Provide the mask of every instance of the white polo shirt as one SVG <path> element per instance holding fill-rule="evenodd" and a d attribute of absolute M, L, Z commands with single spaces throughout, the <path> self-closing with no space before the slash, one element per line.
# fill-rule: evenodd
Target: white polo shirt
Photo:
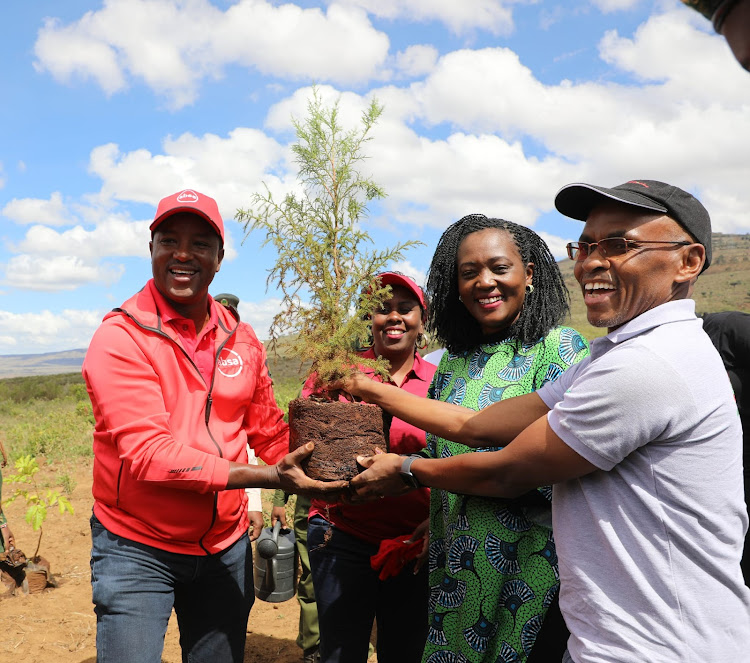
<path fill-rule="evenodd" d="M 553 524 L 561 575 L 560 606 L 571 634 L 568 648 L 575 663 L 698 663 L 750 661 L 750 591 L 744 584 L 739 565 L 748 518 L 743 495 L 741 426 L 729 381 L 719 356 L 697 318 L 693 300 L 682 300 L 659 305 L 591 344 L 591 355 L 536 392 L 552 410 L 547 417 L 552 430 L 570 447 L 600 469 L 588 475 L 553 486 Z"/>

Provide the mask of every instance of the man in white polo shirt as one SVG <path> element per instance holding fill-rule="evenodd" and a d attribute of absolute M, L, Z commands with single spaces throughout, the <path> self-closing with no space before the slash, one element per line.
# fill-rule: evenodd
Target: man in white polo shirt
<path fill-rule="evenodd" d="M 692 195 L 660 181 L 638 180 L 610 188 L 575 183 L 562 188 L 554 201 L 559 212 L 585 222 L 579 241 L 567 245 L 592 325 L 608 328 L 608 334 L 591 342 L 591 356 L 532 394 L 504 400 L 476 414 L 444 403 L 414 399 L 360 377 L 352 379 L 349 391 L 430 432 L 473 446 L 507 445 L 502 451 L 437 459 L 401 459 L 390 454 L 358 459 L 368 470 L 352 481 L 357 499 L 405 490 L 398 475 L 408 474 L 410 482 L 460 493 L 514 497 L 543 484 L 554 483 L 553 522 L 561 579 L 560 606 L 571 634 L 565 660 L 577 663 L 674 663 L 746 660 L 750 646 L 750 590 L 744 585 L 739 564 L 748 518 L 743 497 L 741 427 L 727 374 L 689 299 L 692 285 L 711 260 L 711 227 L 707 211 Z"/>

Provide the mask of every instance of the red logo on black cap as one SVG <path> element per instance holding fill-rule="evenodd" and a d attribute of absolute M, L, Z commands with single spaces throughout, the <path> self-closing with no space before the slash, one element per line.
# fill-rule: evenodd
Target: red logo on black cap
<path fill-rule="evenodd" d="M 184 190 L 177 196 L 176 201 L 179 202 L 183 202 L 194 203 L 198 201 L 198 195 L 192 190 Z"/>
<path fill-rule="evenodd" d="M 632 180 L 627 183 L 637 184 L 642 186 L 646 188 L 648 188 L 650 187 L 646 184 L 642 182 L 634 180 Z"/>

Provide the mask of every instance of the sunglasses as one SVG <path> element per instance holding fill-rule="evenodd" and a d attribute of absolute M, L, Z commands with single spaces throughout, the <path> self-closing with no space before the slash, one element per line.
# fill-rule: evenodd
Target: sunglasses
<path fill-rule="evenodd" d="M 646 244 L 654 244 L 678 246 L 685 246 L 693 244 L 693 242 L 683 241 L 634 240 L 621 237 L 604 238 L 598 242 L 571 242 L 566 245 L 568 257 L 572 260 L 577 261 L 584 261 L 597 247 L 601 258 L 617 257 L 625 254 L 629 251 L 637 249 Z"/>

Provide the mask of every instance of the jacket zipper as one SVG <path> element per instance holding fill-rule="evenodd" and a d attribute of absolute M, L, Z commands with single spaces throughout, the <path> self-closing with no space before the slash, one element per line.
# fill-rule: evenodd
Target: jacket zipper
<path fill-rule="evenodd" d="M 223 458 L 223 453 L 221 448 L 214 438 L 210 429 L 209 422 L 212 405 L 212 394 L 219 356 L 227 343 L 233 336 L 238 326 L 239 321 L 218 348 L 216 352 L 215 361 L 208 393 L 206 401 L 205 416 L 205 421 L 206 429 L 210 438 L 216 447 L 220 457 Z M 212 516 L 209 528 L 204 533 L 199 540 L 199 544 L 208 556 L 210 553 L 204 545 L 204 539 L 212 529 L 215 523 L 218 512 L 218 491 L 214 493 Z"/>

